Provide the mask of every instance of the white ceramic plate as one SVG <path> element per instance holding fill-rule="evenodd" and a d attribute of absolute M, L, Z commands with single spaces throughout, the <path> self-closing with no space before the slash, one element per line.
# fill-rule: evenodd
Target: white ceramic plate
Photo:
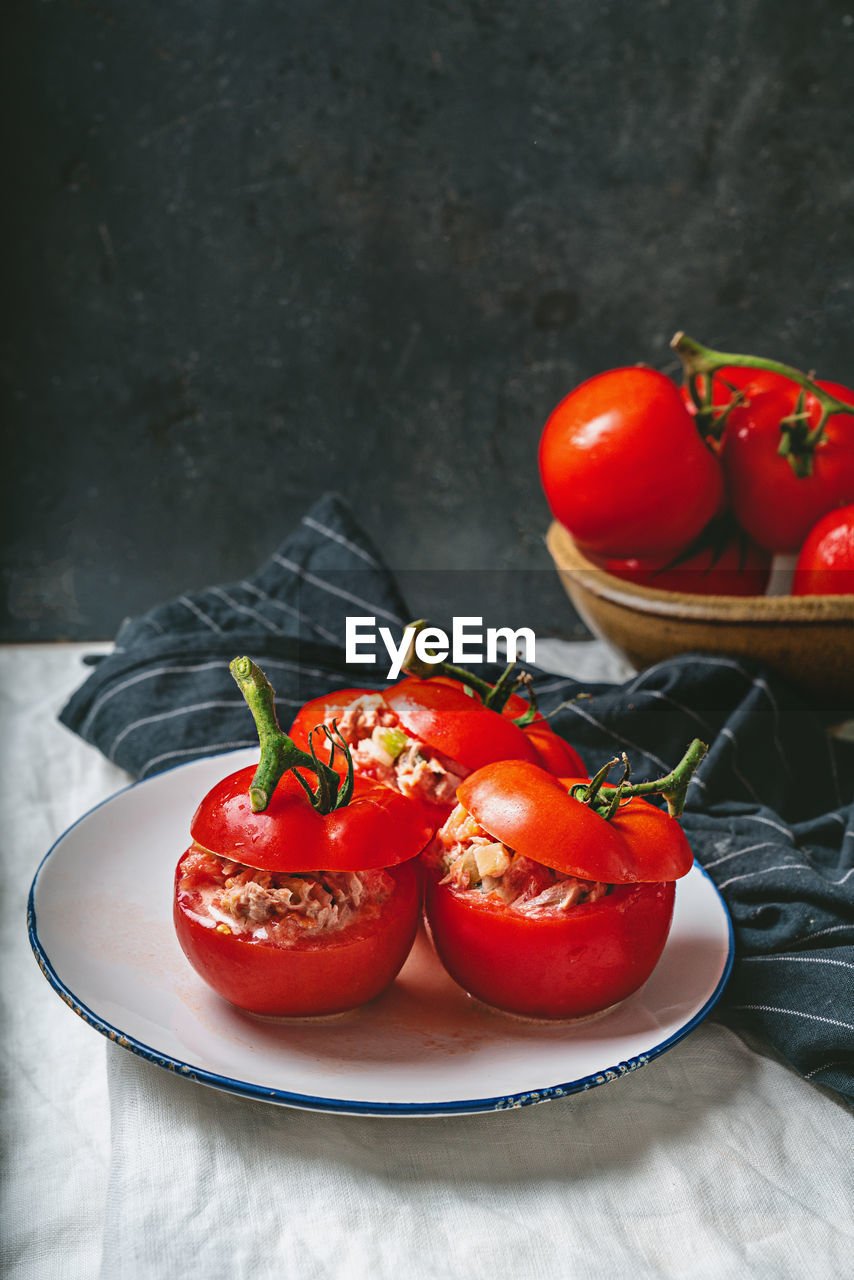
<path fill-rule="evenodd" d="M 733 944 L 729 916 L 710 878 L 697 866 L 678 884 L 673 925 L 661 962 L 644 988 L 598 1021 L 573 1024 L 534 1023 L 511 1018 L 472 1001 L 447 976 L 422 933 L 393 987 L 371 1004 L 334 1018 L 310 1020 L 263 1019 L 234 1009 L 209 990 L 188 965 L 174 935 L 171 917 L 174 865 L 189 842 L 189 822 L 199 800 L 220 777 L 257 759 L 257 752 L 243 751 L 190 763 L 125 789 L 84 816 L 57 841 L 35 875 L 29 902 L 29 937 L 45 977 L 71 1008 L 98 1031 L 138 1055 L 205 1085 L 270 1102 L 325 1111 L 380 1115 L 469 1113 L 532 1104 L 602 1084 L 649 1062 L 695 1028 L 717 1001 L 732 966 Z"/>

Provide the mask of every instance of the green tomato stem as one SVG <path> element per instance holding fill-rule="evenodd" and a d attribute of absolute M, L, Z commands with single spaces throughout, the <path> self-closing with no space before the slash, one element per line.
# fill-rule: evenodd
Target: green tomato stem
<path fill-rule="evenodd" d="M 613 817 L 623 800 L 659 793 L 666 799 L 669 815 L 679 817 L 683 811 L 688 787 L 691 779 L 708 750 L 707 745 L 695 738 L 676 767 L 661 779 L 631 785 L 628 781 L 628 770 L 617 786 L 605 785 L 604 780 L 611 768 L 619 762 L 616 758 L 605 764 L 588 784 L 580 784 L 572 788 L 570 794 L 575 798 L 588 805 L 606 819 Z"/>
<path fill-rule="evenodd" d="M 315 808 L 321 813 L 328 813 L 346 803 L 352 790 L 352 765 L 346 745 L 338 734 L 339 743 L 326 731 L 332 743 L 329 765 L 318 760 L 312 741 L 310 754 L 302 751 L 280 727 L 275 710 L 274 692 L 262 670 L 246 656 L 234 658 L 229 668 L 252 714 L 258 732 L 262 756 L 249 789 L 250 804 L 253 812 L 262 812 L 267 808 L 277 785 L 286 772 L 293 771 Z M 330 765 L 336 748 L 344 750 L 349 766 L 347 783 L 343 789 L 337 773 Z M 313 789 L 297 770 L 308 769 L 317 776 L 317 786 Z"/>
<path fill-rule="evenodd" d="M 697 403 L 697 378 L 702 375 L 708 375 L 710 389 L 711 377 L 721 368 L 727 366 L 758 369 L 779 374 L 800 386 L 817 400 L 821 408 L 819 421 L 814 429 L 793 435 L 791 425 L 781 424 L 782 431 L 793 436 L 786 447 L 781 441 L 781 453 L 788 457 L 797 475 L 810 474 L 810 466 L 799 464 L 798 457 L 813 450 L 823 440 L 827 419 L 835 413 L 854 415 L 854 406 L 839 399 L 816 383 L 813 378 L 794 367 L 772 359 L 735 353 L 727 353 L 706 347 L 679 330 L 669 344 L 680 356 L 692 396 Z"/>
<path fill-rule="evenodd" d="M 614 757 L 603 765 L 588 784 L 581 785 L 573 789 L 573 794 L 584 803 L 593 806 L 595 803 L 611 769 L 620 762 L 618 757 Z"/>
<path fill-rule="evenodd" d="M 504 707 L 517 686 L 518 682 L 514 677 L 515 662 L 510 662 L 505 668 L 498 680 L 484 699 L 485 706 L 500 713 Z"/>
<path fill-rule="evenodd" d="M 485 705 L 489 695 L 492 691 L 492 686 L 486 681 L 467 670 L 451 663 L 440 662 L 431 666 L 430 675 L 443 675 L 456 680 L 471 689 Z"/>
<path fill-rule="evenodd" d="M 522 696 L 528 698 L 529 705 L 523 713 L 513 719 L 513 723 L 522 728 L 532 723 L 539 714 L 538 704 L 533 682 L 533 677 L 527 672 L 523 671 L 516 677 L 512 691 L 516 691 Z"/>
<path fill-rule="evenodd" d="M 474 674 L 452 664 L 442 661 L 431 663 L 421 658 L 416 651 L 416 640 L 418 635 L 429 626 L 426 618 L 407 624 L 406 630 L 411 631 L 411 637 L 408 649 L 402 663 L 402 668 L 410 675 L 417 678 L 428 679 L 437 675 L 445 675 L 457 680 L 473 690 L 483 702 L 493 687 Z"/>
<path fill-rule="evenodd" d="M 412 631 L 410 643 L 401 667 L 411 676 L 426 679 L 440 675 L 454 679 L 473 691 L 485 707 L 501 713 L 512 694 L 523 687 L 531 705 L 514 723 L 521 725 L 529 723 L 537 713 L 536 699 L 527 673 L 514 674 L 516 664 L 512 662 L 508 664 L 498 681 L 493 685 L 466 669 L 445 661 L 429 663 L 418 656 L 415 646 L 417 635 L 428 626 L 427 620 L 422 619 L 407 625 Z"/>

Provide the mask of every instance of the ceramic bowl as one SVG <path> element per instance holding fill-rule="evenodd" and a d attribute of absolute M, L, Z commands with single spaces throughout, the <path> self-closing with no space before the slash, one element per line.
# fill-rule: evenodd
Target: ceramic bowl
<path fill-rule="evenodd" d="M 814 699 L 844 712 L 854 706 L 854 596 L 719 596 L 666 591 L 638 585 L 609 574 L 588 561 L 559 522 L 551 524 L 546 542 L 563 584 L 579 615 L 594 633 L 610 644 L 638 670 L 683 652 L 711 652 L 760 660 Z"/>

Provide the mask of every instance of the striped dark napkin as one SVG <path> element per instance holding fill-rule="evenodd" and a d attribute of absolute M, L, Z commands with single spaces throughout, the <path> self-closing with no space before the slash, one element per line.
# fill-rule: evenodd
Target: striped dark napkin
<path fill-rule="evenodd" d="M 589 685 L 535 671 L 535 687 L 543 710 L 557 709 L 551 723 L 581 752 L 592 771 L 618 751 L 627 751 L 635 780 L 658 776 L 676 764 L 690 738 L 699 736 L 711 747 L 690 788 L 684 823 L 696 856 L 716 882 L 729 906 L 736 934 L 737 962 L 719 1013 L 727 1022 L 763 1035 L 805 1078 L 833 1089 L 854 1104 L 854 744 L 832 740 L 818 716 L 774 676 L 747 661 L 697 653 L 678 657 L 648 669 L 623 685 Z M 346 616 L 371 615 L 397 635 L 411 615 L 381 559 L 340 499 L 327 495 L 305 516 L 297 530 L 256 573 L 240 582 L 183 595 L 122 626 L 113 653 L 97 661 L 93 672 L 60 714 L 62 722 L 135 777 L 143 778 L 200 756 L 255 745 L 254 726 L 227 668 L 237 653 L 249 653 L 270 676 L 285 726 L 304 702 L 340 686 L 382 687 L 384 668 L 347 667 L 343 651 Z M 561 707 L 580 692 L 589 696 Z"/>
<path fill-rule="evenodd" d="M 258 744 L 254 726 L 227 666 L 233 657 L 245 652 L 259 661 L 276 690 L 280 721 L 287 726 L 304 703 L 337 687 L 379 687 L 386 682 L 363 665 L 348 670 L 344 657 L 346 615 L 370 615 L 399 634 L 408 617 L 394 580 L 340 498 L 328 494 L 304 517 L 296 531 L 254 574 L 238 582 L 186 594 L 122 624 L 113 653 L 95 660 L 95 670 L 60 713 L 60 720 L 134 777 L 144 778 L 194 758 Z"/>

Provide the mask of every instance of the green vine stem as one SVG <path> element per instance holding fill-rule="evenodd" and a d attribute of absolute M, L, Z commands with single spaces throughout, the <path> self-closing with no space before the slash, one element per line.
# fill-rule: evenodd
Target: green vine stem
<path fill-rule="evenodd" d="M 780 454 L 788 458 L 798 476 L 810 475 L 812 452 L 823 439 L 828 418 L 836 413 L 854 415 L 854 405 L 842 401 L 816 383 L 811 376 L 794 367 L 772 359 L 743 354 L 723 352 L 704 346 L 679 330 L 669 344 L 680 356 L 691 395 L 700 412 L 712 416 L 714 423 L 710 433 L 720 438 L 728 411 L 735 405 L 726 406 L 716 416 L 710 401 L 712 376 L 724 367 L 754 368 L 781 375 L 803 388 L 795 412 L 781 421 Z M 809 392 L 819 404 L 821 412 L 818 423 L 813 428 L 809 427 L 809 415 L 805 409 L 803 392 Z M 704 376 L 708 377 L 707 396 L 704 402 L 699 396 L 698 380 Z"/>
<path fill-rule="evenodd" d="M 317 811 L 324 815 L 347 804 L 352 796 L 354 782 L 352 760 L 346 743 L 334 725 L 332 732 L 325 726 L 318 726 L 309 738 L 310 754 L 301 750 L 280 727 L 275 710 L 274 691 L 262 670 L 248 656 L 234 658 L 229 668 L 252 714 L 258 732 L 262 756 L 248 791 L 252 812 L 262 812 L 267 808 L 277 785 L 286 772 L 292 771 Z M 319 760 L 314 747 L 313 737 L 321 729 L 330 744 L 329 763 Z M 347 775 L 343 782 L 332 766 L 335 750 L 343 750 L 347 761 Z M 313 789 L 297 769 L 307 769 L 316 775 L 316 785 Z"/>
<path fill-rule="evenodd" d="M 531 722 L 537 714 L 537 705 L 531 678 L 526 672 L 516 672 L 516 663 L 510 661 L 494 686 L 466 669 L 444 661 L 429 663 L 419 657 L 415 647 L 417 636 L 429 626 L 427 620 L 421 619 L 406 625 L 411 634 L 409 645 L 401 666 L 409 675 L 423 679 L 442 675 L 460 682 L 474 693 L 485 707 L 501 713 L 512 694 L 518 690 L 529 699 L 528 710 L 514 720 L 517 725 L 523 726 Z"/>
<path fill-rule="evenodd" d="M 612 768 L 620 763 L 620 758 L 615 758 L 607 762 L 588 784 L 578 784 L 570 789 L 570 795 L 590 807 L 607 820 L 613 817 L 622 802 L 635 797 L 656 794 L 662 795 L 666 799 L 669 815 L 679 817 L 683 811 L 688 787 L 695 772 L 708 750 L 707 745 L 695 738 L 690 744 L 683 757 L 671 772 L 659 779 L 632 785 L 629 781 L 629 767 L 627 758 L 623 752 L 624 775 L 618 785 L 606 784 L 606 779 Z"/>

